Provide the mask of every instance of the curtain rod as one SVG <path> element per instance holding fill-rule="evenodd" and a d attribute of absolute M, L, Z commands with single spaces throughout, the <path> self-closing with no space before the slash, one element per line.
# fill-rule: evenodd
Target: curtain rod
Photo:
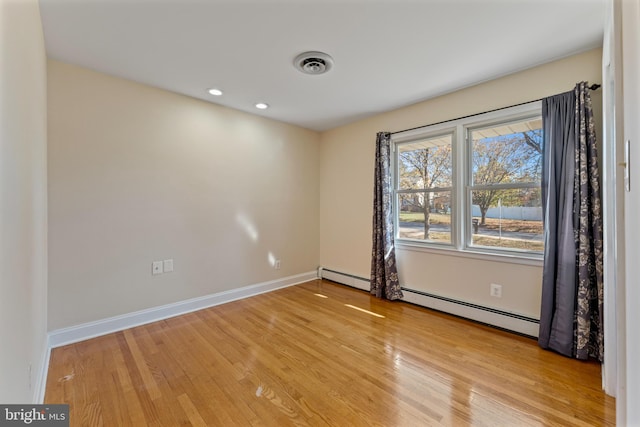
<path fill-rule="evenodd" d="M 406 132 L 423 128 L 440 124 L 472 117 L 487 113 L 489 113 L 506 109 L 523 105 L 543 100 L 547 97 L 545 97 L 508 106 L 498 108 L 491 110 L 459 117 L 429 124 L 415 127 L 393 132 L 390 132 L 390 135 Z M 591 86 L 586 87 L 591 90 L 597 90 L 602 86 L 599 84 L 592 84 Z"/>

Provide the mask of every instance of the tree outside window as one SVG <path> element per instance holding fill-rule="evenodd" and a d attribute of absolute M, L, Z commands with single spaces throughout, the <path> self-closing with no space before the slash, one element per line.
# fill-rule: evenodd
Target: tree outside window
<path fill-rule="evenodd" d="M 400 145 L 398 147 L 398 174 L 399 188 L 397 192 L 399 199 L 399 214 L 400 236 L 410 238 L 438 242 L 451 243 L 451 192 L 453 171 L 452 166 L 452 135 L 448 134 Z"/>
<path fill-rule="evenodd" d="M 541 196 L 542 148 L 542 134 L 540 117 L 510 123 L 503 123 L 489 127 L 468 130 L 471 146 L 471 181 L 469 187 L 472 205 L 472 216 L 477 226 L 471 236 L 471 245 L 509 248 L 534 251 L 542 251 L 543 245 Z"/>

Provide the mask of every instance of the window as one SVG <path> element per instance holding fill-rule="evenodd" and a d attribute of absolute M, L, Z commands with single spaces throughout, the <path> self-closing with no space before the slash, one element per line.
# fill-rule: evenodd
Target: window
<path fill-rule="evenodd" d="M 543 250 L 543 232 L 541 198 L 542 152 L 542 125 L 539 102 L 404 132 L 394 135 L 394 183 L 396 222 L 396 239 L 400 242 L 464 251 L 511 254 L 539 258 Z"/>
<path fill-rule="evenodd" d="M 398 145 L 398 187 L 396 193 L 399 214 L 398 223 L 398 236 L 402 238 L 421 240 L 437 243 L 444 243 L 451 244 L 451 198 L 453 177 L 452 160 L 452 134 L 445 134 L 427 138 L 416 141 Z"/>

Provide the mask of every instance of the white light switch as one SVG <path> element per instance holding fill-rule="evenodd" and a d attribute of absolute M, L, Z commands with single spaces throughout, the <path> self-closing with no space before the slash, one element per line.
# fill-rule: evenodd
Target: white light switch
<path fill-rule="evenodd" d="M 154 261 L 152 264 L 152 275 L 162 274 L 163 272 L 163 262 L 161 261 Z"/>
<path fill-rule="evenodd" d="M 173 259 L 163 260 L 163 268 L 165 273 L 170 272 L 172 272 L 174 269 L 173 263 Z"/>

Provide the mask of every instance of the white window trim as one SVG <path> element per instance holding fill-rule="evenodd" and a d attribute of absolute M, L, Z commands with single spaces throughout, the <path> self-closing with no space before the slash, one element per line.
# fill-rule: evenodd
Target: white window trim
<path fill-rule="evenodd" d="M 471 226 L 470 204 L 465 202 L 469 180 L 470 167 L 468 162 L 471 162 L 467 141 L 468 130 L 499 123 L 524 119 L 541 114 L 541 100 L 462 118 L 393 134 L 392 138 L 393 158 L 391 168 L 393 187 L 393 212 L 398 212 L 398 199 L 396 191 L 398 180 L 397 170 L 398 154 L 396 145 L 452 132 L 452 145 L 453 183 L 451 191 L 452 215 L 451 244 L 430 242 L 399 238 L 397 234 L 399 227 L 398 215 L 394 215 L 395 240 L 399 249 L 415 250 L 450 255 L 524 264 L 542 265 L 543 253 L 471 246 L 467 240 L 467 234 Z"/>
<path fill-rule="evenodd" d="M 489 253 L 485 251 L 467 250 L 458 250 L 451 246 L 437 246 L 420 242 L 416 242 L 409 240 L 395 241 L 395 246 L 397 250 L 436 254 L 438 255 L 476 259 L 488 261 L 499 262 L 543 267 L 543 257 L 522 256 L 515 252 L 497 253 Z"/>

